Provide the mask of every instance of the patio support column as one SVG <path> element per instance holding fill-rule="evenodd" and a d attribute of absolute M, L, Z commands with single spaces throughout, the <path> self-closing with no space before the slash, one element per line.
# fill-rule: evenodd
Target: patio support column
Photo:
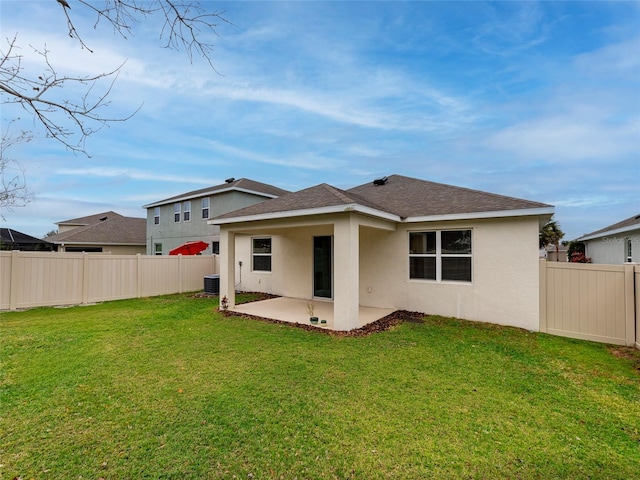
<path fill-rule="evenodd" d="M 220 298 L 227 297 L 228 301 L 228 307 L 231 311 L 235 306 L 235 234 L 222 226 L 220 233 Z"/>
<path fill-rule="evenodd" d="M 334 223 L 334 330 L 351 330 L 359 327 L 359 225 L 355 216 L 349 214 Z"/>

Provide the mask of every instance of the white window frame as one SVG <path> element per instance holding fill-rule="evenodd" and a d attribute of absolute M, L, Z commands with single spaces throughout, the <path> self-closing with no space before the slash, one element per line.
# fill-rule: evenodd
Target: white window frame
<path fill-rule="evenodd" d="M 633 249 L 632 245 L 633 243 L 632 238 L 628 237 L 626 238 L 625 239 L 625 263 L 629 263 L 633 262 Z"/>
<path fill-rule="evenodd" d="M 474 240 L 473 229 L 469 228 L 450 228 L 452 229 L 430 230 L 418 230 L 408 232 L 408 248 L 409 254 L 407 274 L 410 281 L 414 281 L 435 282 L 439 283 L 448 282 L 466 284 L 472 284 L 474 272 L 473 259 L 473 248 Z M 442 253 L 442 232 L 462 232 L 467 230 L 471 237 L 470 253 Z M 449 258 L 470 258 L 470 280 L 443 279 L 443 275 L 442 260 Z M 435 279 L 425 278 L 411 277 L 411 258 L 435 258 L 435 264 L 436 270 L 435 275 Z M 436 245 L 435 253 L 411 253 L 410 249 L 411 245 L 411 234 L 425 234 L 428 233 L 435 233 Z"/>
<path fill-rule="evenodd" d="M 183 221 L 185 222 L 189 222 L 191 217 L 190 218 L 191 210 L 191 201 L 185 201 L 183 204 Z"/>
<path fill-rule="evenodd" d="M 177 202 L 179 203 L 174 203 L 174 223 L 180 223 L 181 219 L 181 203 Z"/>
<path fill-rule="evenodd" d="M 201 202 L 202 214 L 201 218 L 205 220 L 208 220 L 210 211 L 210 198 L 208 197 L 204 197 Z"/>
<path fill-rule="evenodd" d="M 162 255 L 162 243 L 154 243 L 154 250 L 153 255 Z"/>
<path fill-rule="evenodd" d="M 154 225 L 159 225 L 160 223 L 160 207 L 154 207 Z"/>
<path fill-rule="evenodd" d="M 251 254 L 252 256 L 251 269 L 253 272 L 266 273 L 271 273 L 273 267 L 272 260 L 273 244 L 272 237 L 251 237 Z M 255 264 L 254 259 L 257 257 L 270 257 L 270 270 L 259 270 L 254 268 Z M 254 242 L 257 240 L 269 240 L 269 253 L 256 253 Z"/>

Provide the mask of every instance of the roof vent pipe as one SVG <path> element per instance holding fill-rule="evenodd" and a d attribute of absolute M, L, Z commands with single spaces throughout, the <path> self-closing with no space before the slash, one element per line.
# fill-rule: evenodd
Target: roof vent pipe
<path fill-rule="evenodd" d="M 373 180 L 373 184 L 376 186 L 384 185 L 388 182 L 388 178 L 386 176 L 381 178 Z"/>
<path fill-rule="evenodd" d="M 233 177 L 227 179 L 226 178 L 225 183 L 229 184 L 227 183 L 231 183 L 235 181 L 235 178 Z"/>

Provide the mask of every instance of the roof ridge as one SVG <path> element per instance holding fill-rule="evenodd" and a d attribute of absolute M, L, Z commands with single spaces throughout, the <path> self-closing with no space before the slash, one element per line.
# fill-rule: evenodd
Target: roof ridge
<path fill-rule="evenodd" d="M 354 203 L 355 199 L 351 197 L 344 191 L 326 183 L 323 183 L 319 185 L 336 197 L 342 201 L 346 203 Z"/>
<path fill-rule="evenodd" d="M 341 200 L 346 203 L 355 203 L 361 206 L 375 209 L 383 212 L 395 214 L 395 213 L 373 201 L 353 192 L 343 190 L 328 184 L 324 183 L 320 185 L 325 187 L 325 189 Z"/>
<path fill-rule="evenodd" d="M 471 192 L 492 196 L 496 198 L 500 198 L 524 201 L 532 203 L 536 203 L 542 205 L 551 206 L 540 202 L 511 196 L 487 191 L 470 188 L 457 185 L 447 184 L 440 182 L 436 182 L 429 180 L 425 180 L 412 177 L 409 177 L 397 174 L 393 174 L 389 177 L 399 177 L 413 181 L 446 187 Z"/>
<path fill-rule="evenodd" d="M 122 217 L 124 216 L 112 210 L 89 215 L 88 215 L 71 219 L 65 220 L 59 222 L 55 222 L 55 224 L 76 224 L 85 226 L 91 224 L 87 222 L 100 218 L 104 216 L 109 216 L 112 214 L 116 216 Z M 78 223 L 81 221 L 86 223 Z"/>

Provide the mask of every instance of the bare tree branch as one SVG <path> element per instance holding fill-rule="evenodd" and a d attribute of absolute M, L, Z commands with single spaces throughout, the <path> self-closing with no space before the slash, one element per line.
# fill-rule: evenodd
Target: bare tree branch
<path fill-rule="evenodd" d="M 43 48 L 29 47 L 43 60 L 41 73 L 32 74 L 24 67 L 17 33 L 11 38 L 6 38 L 6 45 L 0 45 L 0 104 L 15 104 L 25 110 L 44 130 L 46 136 L 61 143 L 69 150 L 89 156 L 86 149 L 86 139 L 110 123 L 127 121 L 139 111 L 141 107 L 125 117 L 113 118 L 104 115 L 104 109 L 110 105 L 109 97 L 124 63 L 109 71 L 87 76 L 59 73 L 50 60 L 46 44 Z M 214 46 L 210 41 L 211 35 L 217 35 L 218 22 L 230 23 L 222 17 L 223 12 L 211 12 L 203 7 L 203 2 L 195 0 L 102 0 L 56 0 L 51 7 L 61 9 L 66 18 L 69 36 L 79 42 L 79 47 L 93 53 L 88 43 L 75 27 L 74 17 L 81 7 L 96 13 L 95 28 L 103 21 L 113 28 L 114 32 L 126 39 L 133 35 L 134 24 L 153 15 L 162 15 L 165 19 L 158 36 L 166 48 L 179 50 L 183 49 L 192 63 L 195 55 L 203 57 L 215 72 L 212 61 Z M 4 169 L 7 164 L 3 163 L 2 201 L 22 203 L 11 192 L 26 186 L 23 174 L 5 181 Z M 5 139 L 3 134 L 2 158 L 4 159 Z M 29 139 L 34 136 L 28 131 Z M 16 162 L 10 165 L 20 165 Z"/>
<path fill-rule="evenodd" d="M 33 192 L 28 188 L 24 171 L 24 169 L 19 162 L 8 156 L 8 150 L 12 147 L 19 143 L 25 143 L 31 141 L 33 136 L 30 132 L 22 131 L 16 134 L 11 133 L 10 129 L 12 121 L 2 133 L 0 141 L 0 209 L 3 210 L 10 210 L 14 207 L 19 207 L 27 204 L 33 200 Z M 0 212 L 0 218 L 5 219 L 1 211 Z"/>
<path fill-rule="evenodd" d="M 5 93 L 3 104 L 18 104 L 45 128 L 47 137 L 57 140 L 70 150 L 87 154 L 85 144 L 87 138 L 109 123 L 126 121 L 134 115 L 139 109 L 124 118 L 110 118 L 102 115 L 101 110 L 109 105 L 108 97 L 123 65 L 110 72 L 84 77 L 59 75 L 49 61 L 48 50 L 32 49 L 44 59 L 45 71 L 36 77 L 23 76 L 22 57 L 15 53 L 17 36 L 8 43 L 7 53 L 2 53 L 2 62 L 0 62 L 0 93 Z M 86 86 L 83 94 L 75 100 L 58 100 L 57 95 L 63 87 L 69 87 L 74 84 Z M 100 93 L 95 93 L 96 87 L 107 81 Z M 72 142 L 74 135 L 77 140 Z"/>

